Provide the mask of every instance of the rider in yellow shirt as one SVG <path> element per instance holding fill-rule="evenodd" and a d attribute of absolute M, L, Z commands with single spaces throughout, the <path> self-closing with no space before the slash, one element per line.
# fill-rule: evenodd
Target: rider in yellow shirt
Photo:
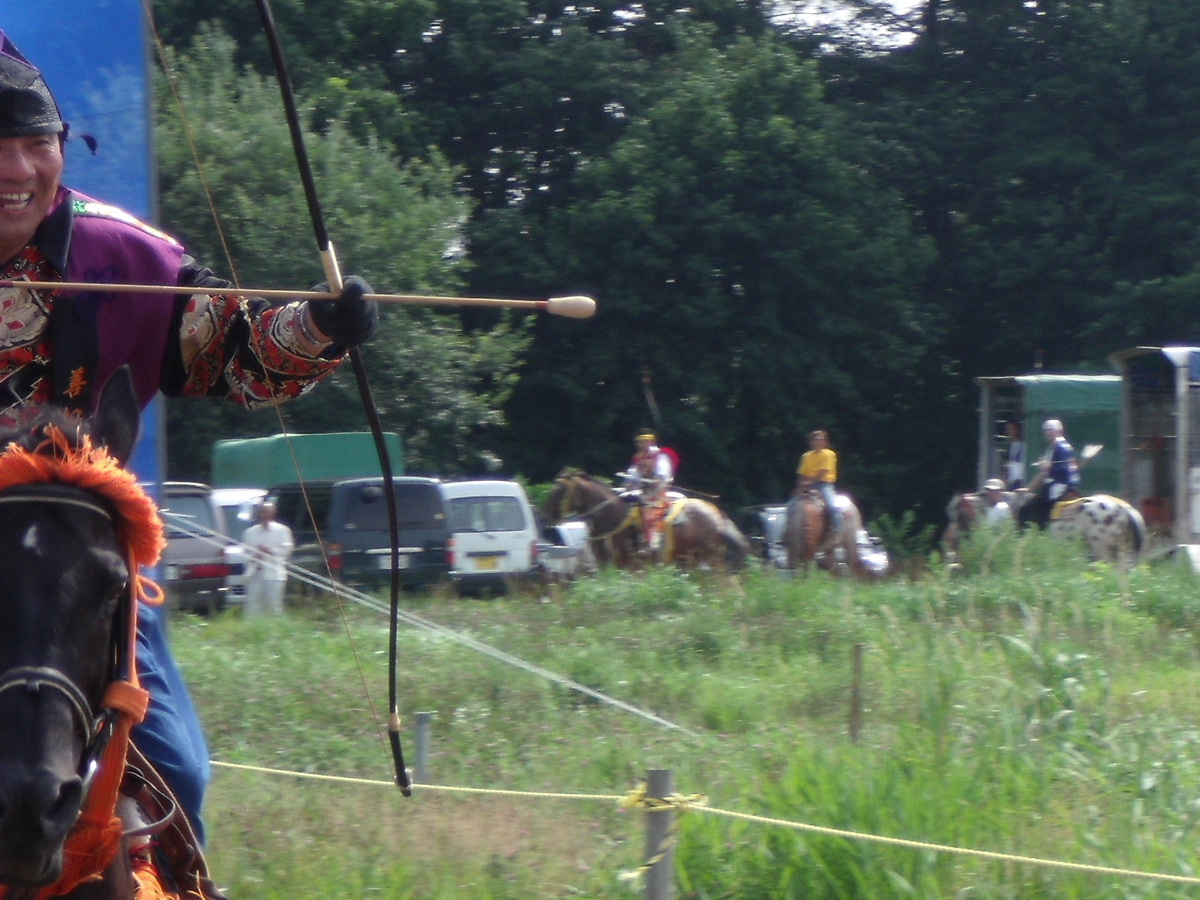
<path fill-rule="evenodd" d="M 828 433 L 823 430 L 815 430 L 809 434 L 810 450 L 802 454 L 797 471 L 797 497 L 812 487 L 819 490 L 825 502 L 829 515 L 831 530 L 835 532 L 839 530 L 841 525 L 841 514 L 836 500 L 837 455 L 829 446 Z"/>

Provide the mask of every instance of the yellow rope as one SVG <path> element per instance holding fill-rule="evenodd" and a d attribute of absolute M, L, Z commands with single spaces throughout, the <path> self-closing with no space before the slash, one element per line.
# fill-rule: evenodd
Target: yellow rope
<path fill-rule="evenodd" d="M 607 801 L 621 801 L 624 795 L 602 794 L 582 794 L 555 792 L 538 792 L 479 788 L 413 783 L 413 792 L 426 791 L 469 793 L 498 796 L 518 796 L 548 799 L 577 799 Z M 211 766 L 236 770 L 294 777 L 304 779 L 375 786 L 396 787 L 393 781 L 326 775 L 216 761 L 213 760 Z"/>
<path fill-rule="evenodd" d="M 919 850 L 954 854 L 987 860 L 1016 863 L 1088 873 L 1137 878 L 1200 886 L 1200 877 L 1169 874 L 1024 856 L 1015 854 L 958 847 L 852 831 L 727 810 L 708 806 L 708 798 L 700 794 L 673 794 L 665 798 L 647 797 L 645 783 L 624 795 L 524 791 L 424 784 L 416 783 L 413 787 L 414 794 L 421 790 L 549 799 L 616 801 L 620 808 L 653 812 L 693 810 L 761 824 L 773 825 L 811 833 Z M 369 779 L 325 775 L 213 761 L 215 767 L 325 781 L 394 787 L 394 782 Z M 655 853 L 636 870 L 620 874 L 622 879 L 628 880 L 640 877 L 662 858 L 677 836 L 677 823 L 673 823 L 671 830 Z"/>
<path fill-rule="evenodd" d="M 766 824 L 776 825 L 809 832 L 914 849 L 955 854 L 996 861 L 1003 861 L 1090 873 L 1126 876 L 1185 884 L 1200 884 L 1200 877 L 1175 875 L 1024 856 L 998 852 L 957 847 L 851 831 L 707 807 L 704 811 L 718 815 Z"/>
<path fill-rule="evenodd" d="M 619 804 L 622 809 L 639 809 L 645 812 L 685 811 L 691 808 L 707 806 L 707 797 L 699 794 L 687 795 L 673 794 L 661 799 L 647 796 L 648 785 L 644 782 L 623 798 Z M 648 858 L 635 870 L 620 873 L 619 880 L 632 881 L 641 878 L 663 859 L 669 850 L 677 841 L 679 819 L 675 818 L 653 854 Z"/>

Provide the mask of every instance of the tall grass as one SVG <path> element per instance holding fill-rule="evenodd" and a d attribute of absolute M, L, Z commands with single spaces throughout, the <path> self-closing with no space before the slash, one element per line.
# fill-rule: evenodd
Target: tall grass
<path fill-rule="evenodd" d="M 712 806 L 794 822 L 1003 853 L 1177 874 L 1200 874 L 1193 843 L 1200 814 L 1200 708 L 1196 579 L 1182 565 L 1124 570 L 1084 563 L 1067 547 L 1035 535 L 968 544 L 954 573 L 932 564 L 923 578 L 866 584 L 819 575 L 790 579 L 759 571 L 737 577 L 606 572 L 571 586 L 483 602 L 439 595 L 410 598 L 421 615 L 681 726 L 668 728 L 425 632 L 402 630 L 401 712 L 432 711 L 431 782 L 407 801 L 387 785 L 335 783 L 218 769 L 207 806 L 213 870 L 234 896 L 431 898 L 563 896 L 632 897 L 640 887 L 617 876 L 641 863 L 643 821 L 610 801 L 442 791 L 439 786 L 525 792 L 624 795 L 652 768 L 672 768 L 679 792 L 706 794 Z M 377 614 L 328 602 L 273 619 L 243 620 L 236 611 L 208 620 L 175 618 L 172 635 L 218 760 L 388 782 L 391 776 L 383 734 L 387 626 Z M 676 870 L 682 896 L 699 898 L 1194 897 L 1197 888 L 890 846 L 694 811 L 683 815 Z M 864 647 L 862 733 L 856 744 L 847 731 L 854 646 Z"/>

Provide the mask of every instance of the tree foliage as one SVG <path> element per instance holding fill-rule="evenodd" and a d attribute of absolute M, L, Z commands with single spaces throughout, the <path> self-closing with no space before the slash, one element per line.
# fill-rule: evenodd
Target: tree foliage
<path fill-rule="evenodd" d="M 217 31 L 205 30 L 192 53 L 177 57 L 171 66 L 180 104 L 164 96 L 160 141 L 162 220 L 199 257 L 219 268 L 231 267 L 240 283 L 265 287 L 309 286 L 323 278 L 275 85 L 260 76 L 236 70 L 232 41 Z M 453 170 L 435 153 L 426 161 L 400 162 L 369 133 L 351 134 L 337 121 L 307 138 L 330 231 L 344 247 L 342 270 L 363 274 L 379 292 L 452 293 L 461 282 L 461 243 L 467 205 L 453 186 Z M 510 389 L 519 354 L 527 341 L 520 328 L 504 324 L 468 336 L 454 316 L 385 306 L 379 336 L 364 349 L 364 362 L 376 377 L 382 422 L 403 434 L 411 466 L 446 472 L 479 466 L 489 456 L 478 442 L 504 421 L 499 411 Z M 211 439 L 277 431 L 360 430 L 365 425 L 349 369 L 344 366 L 331 383 L 287 410 L 287 418 L 223 408 L 197 416 L 194 403 L 183 399 L 169 405 L 171 474 L 205 475 Z M 213 226 L 214 208 L 221 231 Z"/>
<path fill-rule="evenodd" d="M 318 125 L 335 141 L 372 134 L 402 159 L 430 161 L 396 168 L 436 181 L 449 165 L 471 207 L 457 220 L 467 265 L 456 269 L 464 290 L 532 296 L 594 290 L 601 310 L 594 322 L 538 320 L 518 378 L 498 375 L 508 420 L 488 447 L 536 478 L 572 461 L 606 472 L 623 463 L 633 429 L 658 424 L 684 454 L 683 480 L 734 500 L 775 500 L 787 488 L 805 430 L 827 426 L 844 458 L 845 481 L 867 499 L 868 514 L 899 513 L 922 498 L 931 517 L 951 490 L 971 484 L 977 428 L 974 376 L 1024 373 L 1038 361 L 1053 371 L 1106 370 L 1106 354 L 1132 345 L 1197 342 L 1192 306 L 1200 254 L 1200 105 L 1195 72 L 1200 43 L 1200 7 L 1185 0 L 924 0 L 908 14 L 881 0 L 839 0 L 836 15 L 813 18 L 811 3 L 710 0 L 695 4 L 603 2 L 582 6 L 531 0 L 418 0 L 316 4 L 279 0 L 276 11 Z M 258 28 L 243 4 L 220 0 L 157 0 L 163 30 L 175 44 L 194 36 L 205 15 L 221 19 L 239 39 L 237 62 L 267 69 Z M 234 168 L 285 156 L 245 147 Z M 468 333 L 497 324 L 495 315 L 464 315 Z M 477 433 L 457 435 L 478 449 Z"/>
<path fill-rule="evenodd" d="M 903 207 L 851 162 L 837 114 L 824 104 L 815 69 L 769 37 L 741 40 L 718 50 L 703 30 L 678 36 L 682 50 L 644 114 L 637 116 L 606 158 L 589 166 L 579 179 L 577 201 L 548 222 L 545 253 L 576 281 L 597 285 L 602 314 L 564 353 L 542 344 L 535 348 L 536 367 L 521 381 L 512 404 L 514 428 L 547 428 L 545 392 L 564 391 L 563 369 L 570 370 L 571 389 L 600 405 L 585 438 L 564 435 L 556 459 L 542 448 L 542 470 L 564 461 L 596 466 L 623 457 L 633 432 L 651 417 L 641 392 L 643 371 L 650 371 L 665 438 L 683 453 L 685 483 L 747 500 L 765 490 L 776 497 L 790 489 L 805 431 L 822 426 L 834 432 L 857 465 L 851 482 L 868 490 L 870 468 L 889 465 L 882 436 L 906 433 L 913 407 L 903 394 L 928 366 L 923 335 L 937 328 L 937 316 L 917 307 L 914 291 L 930 253 L 912 233 Z M 535 469 L 538 457 L 530 452 L 525 465 Z"/>

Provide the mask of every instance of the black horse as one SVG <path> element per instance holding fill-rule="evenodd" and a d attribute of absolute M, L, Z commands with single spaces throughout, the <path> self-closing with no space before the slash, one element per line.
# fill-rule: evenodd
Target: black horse
<path fill-rule="evenodd" d="M 95 416 L 84 420 L 51 408 L 23 410 L 23 426 L 0 434 L 0 553 L 5 571 L 0 587 L 0 858 L 0 896 L 6 900 L 30 900 L 54 897 L 133 900 L 142 876 L 135 869 L 139 828 L 117 815 L 156 778 L 129 765 L 128 731 L 144 715 L 148 697 L 137 682 L 134 635 L 137 601 L 148 597 L 138 567 L 156 562 L 164 542 L 156 508 L 124 466 L 135 444 L 139 425 L 139 408 L 128 373 L 122 370 L 104 387 Z M 191 883 L 174 888 L 184 897 L 204 897 L 209 883 L 204 872 Z"/>

